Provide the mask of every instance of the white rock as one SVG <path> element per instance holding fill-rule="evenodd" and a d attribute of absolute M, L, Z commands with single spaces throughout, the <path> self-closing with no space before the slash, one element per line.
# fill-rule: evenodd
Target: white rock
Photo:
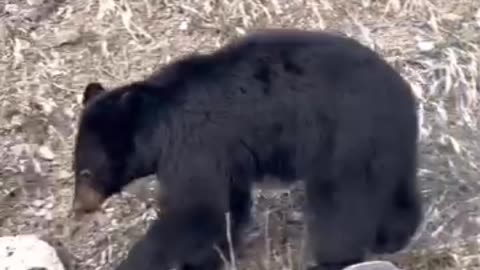
<path fill-rule="evenodd" d="M 186 21 L 182 21 L 179 27 L 180 28 L 178 29 L 183 31 L 188 29 L 189 25 L 190 24 Z"/>
<path fill-rule="evenodd" d="M 54 159 L 55 158 L 55 154 L 53 152 L 48 146 L 44 145 L 43 145 L 39 147 L 37 151 L 39 156 L 43 159 L 50 161 Z"/>
<path fill-rule="evenodd" d="M 421 51 L 426 52 L 433 50 L 435 47 L 435 43 L 431 41 L 419 41 L 417 44 L 417 46 Z"/>
<path fill-rule="evenodd" d="M 480 8 L 479 8 L 476 13 L 475 17 L 477 22 L 477 25 L 480 26 Z"/>
<path fill-rule="evenodd" d="M 29 5 L 36 6 L 43 4 L 44 4 L 44 0 L 27 0 L 27 2 Z"/>
<path fill-rule="evenodd" d="M 18 5 L 14 4 L 6 4 L 4 7 L 4 11 L 11 14 L 15 15 L 15 14 L 19 13 L 20 9 Z"/>
<path fill-rule="evenodd" d="M 34 207 L 38 208 L 42 207 L 45 203 L 45 201 L 44 200 L 36 199 L 38 200 L 34 200 L 32 204 L 33 204 Z"/>
<path fill-rule="evenodd" d="M 351 265 L 343 269 L 344 270 L 401 270 L 391 263 L 387 261 L 367 261 L 369 262 L 365 262 L 357 264 Z"/>
<path fill-rule="evenodd" d="M 28 270 L 34 268 L 49 270 L 63 270 L 65 269 L 58 256 L 56 250 L 47 243 L 34 235 L 19 235 L 17 236 L 8 236 L 0 237 L 0 270 L 10 269 L 13 270 Z"/>

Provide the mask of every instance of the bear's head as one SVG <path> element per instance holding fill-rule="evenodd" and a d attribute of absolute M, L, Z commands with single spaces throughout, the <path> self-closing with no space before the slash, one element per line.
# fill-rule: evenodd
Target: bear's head
<path fill-rule="evenodd" d="M 87 85 L 83 94 L 83 108 L 79 120 L 73 156 L 73 168 L 75 179 L 75 187 L 73 203 L 73 213 L 80 214 L 97 211 L 106 199 L 120 191 L 135 178 L 152 173 L 144 168 L 139 168 L 141 161 L 138 156 L 135 144 L 139 122 L 138 111 L 142 97 L 142 83 L 135 83 L 108 91 L 99 83 L 94 82 Z"/>

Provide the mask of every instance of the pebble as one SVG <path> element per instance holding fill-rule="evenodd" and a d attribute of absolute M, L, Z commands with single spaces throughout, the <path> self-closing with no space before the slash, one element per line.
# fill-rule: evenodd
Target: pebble
<path fill-rule="evenodd" d="M 35 6 L 43 4 L 45 1 L 43 0 L 27 0 L 27 3 L 30 5 Z"/>
<path fill-rule="evenodd" d="M 38 200 L 34 200 L 32 203 L 33 206 L 37 208 L 43 207 L 42 206 L 46 203 L 45 202 L 44 200 L 36 199 Z"/>
<path fill-rule="evenodd" d="M 390 262 L 386 261 L 369 261 L 360 263 L 352 265 L 351 265 L 343 269 L 344 270 L 401 270 L 394 265 Z"/>

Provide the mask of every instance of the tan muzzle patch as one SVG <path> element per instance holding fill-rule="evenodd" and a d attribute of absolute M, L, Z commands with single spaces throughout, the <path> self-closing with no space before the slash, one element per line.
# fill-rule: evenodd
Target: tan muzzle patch
<path fill-rule="evenodd" d="M 75 216 L 80 216 L 98 211 L 101 207 L 103 203 L 106 199 L 102 194 L 91 187 L 85 184 L 79 184 L 76 188 L 74 197 L 72 211 Z"/>

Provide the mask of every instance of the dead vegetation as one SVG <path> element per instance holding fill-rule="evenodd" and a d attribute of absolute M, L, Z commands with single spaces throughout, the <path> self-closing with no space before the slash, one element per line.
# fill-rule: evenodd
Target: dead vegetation
<path fill-rule="evenodd" d="M 83 1 L 63 0 L 4 0 L 0 6 L 0 235 L 38 233 L 59 247 L 72 269 L 108 269 L 117 264 L 128 248 L 143 232 L 156 213 L 146 202 L 155 195 L 145 194 L 146 186 L 138 185 L 109 201 L 104 214 L 79 227 L 68 218 L 72 194 L 71 149 L 81 93 L 87 82 L 97 80 L 111 86 L 142 78 L 168 61 L 186 53 L 207 51 L 222 45 L 230 38 L 244 34 L 251 29 L 267 27 L 288 27 L 342 31 L 381 52 L 412 84 L 420 102 L 419 112 L 422 117 L 421 136 L 421 167 L 419 174 L 426 203 L 426 219 L 416 239 L 407 251 L 387 257 L 407 269 L 480 269 L 478 238 L 480 231 L 479 190 L 480 139 L 477 126 L 480 56 L 480 6 L 477 0 L 271 0 L 181 0 L 87 0 Z M 241 269 L 295 269 L 302 260 L 302 236 L 299 199 L 300 192 L 290 191 L 267 199 L 263 191 L 257 206 L 258 230 L 253 230 L 251 244 L 241 262 Z"/>

